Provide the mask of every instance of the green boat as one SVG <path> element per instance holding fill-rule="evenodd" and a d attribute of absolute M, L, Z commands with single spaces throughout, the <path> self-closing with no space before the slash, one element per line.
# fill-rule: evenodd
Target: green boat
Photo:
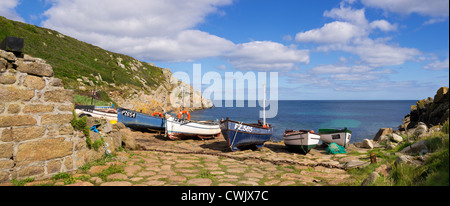
<path fill-rule="evenodd" d="M 346 147 L 349 143 L 351 138 L 351 134 L 352 132 L 346 128 L 342 129 L 319 129 L 318 132 L 322 141 L 323 142 L 329 144 L 333 143 L 333 142 L 341 146 Z"/>

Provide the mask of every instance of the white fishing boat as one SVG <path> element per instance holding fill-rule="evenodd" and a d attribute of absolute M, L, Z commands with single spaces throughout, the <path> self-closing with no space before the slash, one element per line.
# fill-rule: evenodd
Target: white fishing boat
<path fill-rule="evenodd" d="M 219 136 L 221 131 L 220 126 L 218 122 L 208 121 L 196 121 L 188 119 L 177 118 L 170 115 L 169 114 L 167 119 L 166 117 L 166 133 L 168 137 L 172 140 L 176 140 L 193 138 L 197 137 L 201 139 L 211 139 Z"/>
<path fill-rule="evenodd" d="M 321 140 L 325 143 L 330 144 L 334 142 L 335 143 L 346 148 L 349 143 L 351 138 L 351 131 L 346 128 L 344 129 L 320 129 L 318 130 Z"/>
<path fill-rule="evenodd" d="M 290 130 L 286 130 L 283 135 L 284 142 L 286 146 L 290 149 L 294 151 L 297 151 L 304 154 L 307 154 L 310 150 L 318 145 L 320 138 L 320 136 L 316 134 L 315 135 L 313 131 L 302 130 L 296 131 Z"/>
<path fill-rule="evenodd" d="M 76 105 L 75 109 L 75 113 L 79 116 L 81 117 L 84 116 L 94 117 L 108 120 L 109 121 L 117 121 L 117 110 L 111 109 L 104 109 L 104 111 L 99 111 L 95 109 L 94 110 L 94 106 L 88 105 L 89 106 L 80 105 Z"/>

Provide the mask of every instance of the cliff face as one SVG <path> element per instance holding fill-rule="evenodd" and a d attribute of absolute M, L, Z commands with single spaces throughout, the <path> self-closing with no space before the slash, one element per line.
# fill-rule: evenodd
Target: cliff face
<path fill-rule="evenodd" d="M 442 124 L 449 119 L 449 95 L 447 87 L 441 87 L 437 92 L 434 98 L 429 97 L 426 99 L 421 100 L 416 103 L 416 105 L 412 105 L 410 114 L 406 115 L 403 121 L 406 126 L 407 124 L 407 129 L 414 128 L 421 122 L 425 123 L 429 127 L 437 125 Z"/>
<path fill-rule="evenodd" d="M 55 77 L 61 79 L 66 89 L 74 90 L 75 94 L 89 96 L 92 90 L 101 91 L 120 106 L 136 110 L 141 110 L 151 112 L 164 104 L 168 96 L 173 93 L 174 89 L 185 86 L 184 91 L 189 93 L 184 96 L 194 96 L 191 85 L 186 85 L 173 77 L 170 70 L 161 68 L 151 63 L 142 62 L 126 55 L 114 53 L 64 35 L 56 31 L 10 20 L 0 16 L 0 41 L 9 36 L 19 37 L 24 39 L 24 45 L 23 52 L 32 56 L 45 60 L 48 64 L 52 66 Z M 211 107 L 211 102 L 205 100 L 203 104 L 196 108 Z M 166 105 L 170 106 L 169 101 Z"/>

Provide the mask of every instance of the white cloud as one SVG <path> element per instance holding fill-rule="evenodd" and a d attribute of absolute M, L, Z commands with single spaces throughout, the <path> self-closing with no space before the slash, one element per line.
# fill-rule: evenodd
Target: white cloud
<path fill-rule="evenodd" d="M 408 15 L 412 13 L 417 13 L 425 16 L 438 17 L 449 17 L 449 0 L 426 0 L 428 1 L 420 0 L 394 0 L 396 1 L 388 0 L 360 0 L 366 6 L 380 8 L 386 11 L 402 14 Z"/>
<path fill-rule="evenodd" d="M 444 61 L 440 61 L 438 60 L 430 63 L 425 66 L 424 65 L 424 69 L 435 70 L 442 70 L 447 69 L 448 71 L 449 67 L 449 58 L 447 57 Z"/>
<path fill-rule="evenodd" d="M 346 73 L 350 73 L 348 72 L 355 73 L 363 73 L 368 72 L 374 69 L 368 66 L 360 65 L 346 66 L 326 65 L 321 65 L 316 67 L 310 70 L 312 73 L 320 75 L 321 74 L 329 74 Z"/>
<path fill-rule="evenodd" d="M 363 35 L 366 33 L 364 30 L 359 27 L 347 22 L 337 21 L 325 24 L 322 28 L 318 29 L 314 29 L 304 32 L 297 33 L 295 39 L 298 42 L 304 42 L 327 43 L 346 43 L 355 37 Z"/>
<path fill-rule="evenodd" d="M 119 0 L 75 0 L 71 1 L 53 0 L 53 6 L 45 12 L 45 16 L 49 18 L 41 24 L 45 27 L 52 28 L 65 34 L 101 47 L 106 49 L 156 61 L 191 61 L 195 59 L 216 56 L 234 48 L 234 44 L 226 39 L 201 31 L 192 28 L 202 23 L 207 15 L 218 13 L 219 7 L 231 4 L 232 0 L 198 0 L 192 1 L 170 0 L 157 0 L 151 1 L 131 0 L 127 1 Z"/>
<path fill-rule="evenodd" d="M 345 2 L 341 2 L 340 8 L 335 8 L 330 11 L 325 11 L 324 16 L 339 20 L 325 24 L 322 28 L 309 30 L 309 31 L 297 33 L 296 38 L 296 42 L 312 42 L 322 44 L 317 47 L 317 51 L 343 51 L 358 55 L 363 63 L 365 63 L 372 67 L 377 67 L 403 64 L 408 60 L 412 60 L 415 56 L 421 54 L 419 50 L 412 48 L 408 48 L 386 43 L 391 38 L 381 38 L 374 40 L 369 37 L 370 34 L 375 28 L 385 32 L 397 30 L 397 24 L 392 24 L 385 20 L 376 20 L 369 23 L 365 15 L 365 9 L 356 10 L 345 6 Z"/>
<path fill-rule="evenodd" d="M 362 60 L 372 66 L 377 67 L 393 65 L 399 65 L 404 63 L 408 60 L 412 60 L 416 56 L 422 53 L 418 50 L 413 48 L 409 48 L 401 47 L 394 45 L 389 45 L 384 42 L 380 42 L 367 38 L 368 39 L 356 40 L 353 46 L 349 46 L 342 50 L 359 55 Z"/>
<path fill-rule="evenodd" d="M 392 24 L 388 22 L 385 20 L 375 20 L 369 24 L 372 29 L 380 29 L 382 31 L 393 31 L 397 30 L 397 24 Z"/>
<path fill-rule="evenodd" d="M 60 0 L 52 0 L 53 6 L 44 13 L 48 18 L 42 25 L 79 39 L 112 51 L 127 54 L 138 58 L 156 61 L 169 61 L 173 62 L 190 61 L 203 58 L 214 57 L 222 57 L 228 60 L 235 68 L 244 70 L 253 69 L 257 70 L 274 69 L 288 70 L 294 68 L 295 63 L 309 63 L 309 55 L 308 51 L 300 50 L 270 41 L 236 44 L 224 38 L 196 29 L 198 25 L 204 22 L 206 17 L 211 14 L 226 15 L 218 8 L 231 4 L 233 0 L 155 0 L 151 1 L 133 0 L 126 1 L 120 0 L 74 0 L 70 1 Z"/>
<path fill-rule="evenodd" d="M 254 41 L 248 43 L 238 44 L 235 50 L 225 55 L 229 62 L 233 67 L 243 70 L 254 70 L 265 71 L 282 70 L 286 71 L 294 68 L 295 63 L 301 63 L 308 64 L 310 59 L 309 58 L 309 50 L 299 50 L 294 47 L 288 47 L 282 44 L 268 41 Z"/>
<path fill-rule="evenodd" d="M 19 5 L 19 0 L 2 0 L 0 4 L 0 16 L 4 16 L 6 18 L 13 20 L 24 22 L 24 19 L 15 11 L 15 7 Z"/>
<path fill-rule="evenodd" d="M 365 16 L 365 9 L 363 8 L 364 9 L 355 10 L 350 7 L 344 7 L 344 3 L 341 3 L 340 8 L 334 8 L 330 11 L 325 11 L 323 15 L 326 17 L 329 17 L 338 20 L 346 21 L 356 25 L 363 26 L 364 26 L 368 24 L 368 22 Z"/>

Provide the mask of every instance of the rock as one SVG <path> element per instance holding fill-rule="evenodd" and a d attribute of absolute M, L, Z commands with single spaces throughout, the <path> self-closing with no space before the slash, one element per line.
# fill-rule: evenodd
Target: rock
<path fill-rule="evenodd" d="M 421 153 L 425 151 L 428 152 L 428 149 L 426 145 L 426 141 L 424 140 L 417 142 L 410 146 L 406 147 L 402 150 L 400 151 L 401 153 L 410 154 L 417 154 Z"/>
<path fill-rule="evenodd" d="M 101 127 L 101 131 L 106 134 L 110 133 L 112 130 L 112 123 L 111 125 L 110 121 L 106 121 L 106 123 L 104 123 Z"/>
<path fill-rule="evenodd" d="M 41 78 L 36 76 L 30 75 L 29 75 L 24 78 L 24 86 L 32 89 L 41 90 L 45 87 L 45 83 L 44 79 Z"/>
<path fill-rule="evenodd" d="M 353 160 L 349 161 L 350 162 L 345 163 L 344 167 L 347 169 L 356 168 L 362 168 L 369 165 L 370 163 L 371 162 L 366 162 L 358 160 Z"/>
<path fill-rule="evenodd" d="M 92 183 L 88 182 L 80 182 L 76 183 L 67 185 L 65 186 L 94 186 Z"/>
<path fill-rule="evenodd" d="M 64 157 L 73 153 L 73 142 L 65 141 L 65 138 L 51 138 L 47 139 L 43 139 L 35 141 L 30 141 L 19 145 L 17 154 L 15 158 L 18 164 L 25 164 L 31 162 L 46 160 Z"/>
<path fill-rule="evenodd" d="M 31 100 L 34 96 L 35 95 L 35 91 L 34 90 L 18 88 L 16 87 L 6 86 L 0 85 L 0 96 L 2 97 L 0 100 L 1 101 L 7 102 L 22 101 L 27 101 Z"/>
<path fill-rule="evenodd" d="M 74 101 L 74 91 L 72 90 L 53 90 L 55 91 L 51 91 L 45 92 L 44 96 L 44 100 L 47 102 L 66 103 L 68 102 L 73 103 Z"/>
<path fill-rule="evenodd" d="M 389 150 L 393 149 L 398 145 L 396 143 L 388 142 L 386 146 L 386 149 Z"/>
<path fill-rule="evenodd" d="M 447 101 L 448 103 L 448 99 L 445 99 L 445 96 L 448 92 L 448 88 L 446 87 L 441 87 L 437 92 L 435 96 L 434 97 L 434 103 L 443 103 Z"/>
<path fill-rule="evenodd" d="M 16 77 L 10 74 L 6 73 L 4 74 L 0 74 L 0 84 L 14 84 L 16 81 Z"/>
<path fill-rule="evenodd" d="M 132 183 L 124 181 L 115 181 L 113 182 L 106 182 L 99 185 L 101 186 L 132 186 Z"/>
<path fill-rule="evenodd" d="M 390 139 L 394 142 L 398 143 L 403 141 L 403 138 L 400 136 L 394 133 L 392 135 L 391 133 L 391 138 Z"/>
<path fill-rule="evenodd" d="M 412 133 L 418 137 L 425 134 L 428 130 L 428 128 L 424 123 L 420 122 L 419 121 L 418 125 L 414 131 L 414 133 Z"/>
<path fill-rule="evenodd" d="M 362 148 L 373 149 L 374 147 L 373 148 L 373 143 L 369 140 L 368 139 L 364 139 L 363 141 Z"/>
<path fill-rule="evenodd" d="M 41 138 L 45 133 L 45 129 L 47 128 L 40 126 L 31 126 L 33 127 L 19 128 L 13 127 L 4 129 L 0 138 L 1 141 L 8 142 L 18 142 L 27 140 Z"/>
<path fill-rule="evenodd" d="M 369 176 L 369 177 L 364 180 L 361 185 L 361 186 L 365 186 L 373 184 L 380 176 L 377 172 L 372 172 Z"/>
<path fill-rule="evenodd" d="M 18 71 L 39 76 L 50 77 L 54 76 L 53 75 L 53 70 L 51 66 L 51 65 L 44 63 L 40 61 L 32 62 L 26 62 L 20 59 L 16 61 L 17 67 L 17 71 Z"/>
<path fill-rule="evenodd" d="M 381 165 L 377 168 L 374 170 L 378 173 L 382 173 L 381 174 L 386 177 L 389 176 L 389 172 L 391 169 L 391 167 L 387 166 L 389 165 L 384 164 L 382 165 Z"/>
<path fill-rule="evenodd" d="M 5 51 L 4 50 L 0 50 L 0 58 L 2 58 L 12 62 L 17 60 L 16 55 L 15 57 L 14 53 Z"/>
<path fill-rule="evenodd" d="M 133 133 L 130 129 L 126 128 L 127 129 L 121 129 L 120 131 L 122 134 L 122 141 L 126 149 L 134 150 L 137 146 L 135 139 L 135 135 Z"/>
<path fill-rule="evenodd" d="M 398 157 L 397 158 L 395 161 L 396 165 L 407 164 L 409 164 L 419 166 L 421 165 L 421 162 L 413 159 L 415 158 L 409 155 L 402 155 Z"/>
<path fill-rule="evenodd" d="M 6 70 L 8 67 L 8 62 L 4 59 L 0 58 L 0 73 L 2 73 L 6 72 Z"/>
<path fill-rule="evenodd" d="M 385 136 L 389 134 L 392 134 L 393 133 L 393 129 L 391 128 L 381 128 L 377 133 L 374 138 L 373 141 L 381 141 L 381 136 Z"/>
<path fill-rule="evenodd" d="M 130 165 L 132 166 L 128 166 L 124 168 L 124 172 L 129 176 L 132 176 L 133 175 L 142 169 L 143 168 L 138 165 Z"/>
<path fill-rule="evenodd" d="M 26 115 L 15 115 L 13 116 L 0 116 L 0 127 L 20 126 L 32 126 L 37 124 L 37 121 L 32 116 Z"/>
<path fill-rule="evenodd" d="M 100 166 L 93 166 L 89 169 L 87 173 L 90 175 L 95 175 L 93 174 L 99 173 L 108 168 L 110 167 L 106 165 L 102 165 Z"/>
<path fill-rule="evenodd" d="M 45 114 L 44 116 L 43 114 L 41 121 L 42 125 L 54 125 L 52 124 L 59 125 L 63 125 L 71 122 L 73 118 L 73 115 L 71 114 Z"/>
<path fill-rule="evenodd" d="M 106 179 L 110 181 L 113 180 L 126 180 L 129 178 L 125 175 L 120 173 L 115 173 L 117 174 L 112 174 L 106 177 Z"/>
<path fill-rule="evenodd" d="M 194 178 L 196 179 L 191 179 L 187 181 L 188 186 L 189 185 L 202 186 L 210 186 L 212 184 L 212 180 L 207 178 Z"/>

